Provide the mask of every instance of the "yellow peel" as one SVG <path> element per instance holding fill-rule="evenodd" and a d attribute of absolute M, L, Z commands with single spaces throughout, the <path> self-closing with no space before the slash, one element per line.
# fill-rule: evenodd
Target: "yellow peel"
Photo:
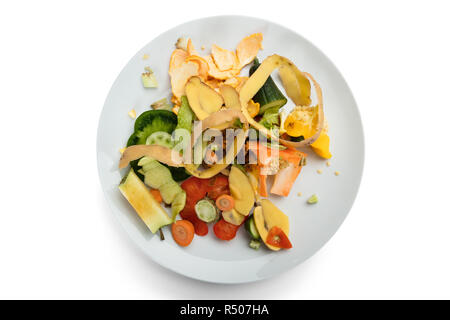
<path fill-rule="evenodd" d="M 276 141 L 280 141 L 284 145 L 296 148 L 301 147 L 305 147 L 311 144 L 318 139 L 323 128 L 324 123 L 323 104 L 323 100 L 321 88 L 317 82 L 309 73 L 300 71 L 291 61 L 284 57 L 275 54 L 266 58 L 259 67 L 245 83 L 240 90 L 240 99 L 241 111 L 248 123 L 257 129 L 265 135 Z M 318 101 L 318 124 L 314 135 L 300 142 L 295 142 L 279 138 L 266 128 L 254 120 L 247 111 L 247 107 L 250 100 L 264 84 L 270 75 L 275 69 L 282 67 L 294 70 L 293 72 L 301 75 L 313 83 L 316 93 Z M 287 81 L 283 81 L 283 83 L 290 83 Z M 285 90 L 289 92 L 293 90 Z"/>
<path fill-rule="evenodd" d="M 169 148 L 157 145 L 134 145 L 125 149 L 121 157 L 119 164 L 120 169 L 124 168 L 128 166 L 130 162 L 141 158 L 145 156 L 152 158 L 167 165 L 175 167 L 179 167 L 183 166 L 181 157 L 178 153 L 178 156 L 175 151 Z"/>

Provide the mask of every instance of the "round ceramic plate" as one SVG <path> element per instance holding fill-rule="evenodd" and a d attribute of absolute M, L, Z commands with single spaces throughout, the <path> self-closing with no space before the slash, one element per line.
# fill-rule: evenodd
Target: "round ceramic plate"
<path fill-rule="evenodd" d="M 346 217 L 356 197 L 363 169 L 364 145 L 362 125 L 357 106 L 350 90 L 341 74 L 329 59 L 315 46 L 298 34 L 282 26 L 260 19 L 238 16 L 220 16 L 196 20 L 178 26 L 164 33 L 146 45 L 129 61 L 116 80 L 106 100 L 99 123 L 97 142 L 98 170 L 103 189 L 112 210 L 133 241 L 154 261 L 173 271 L 195 279 L 219 283 L 239 283 L 255 281 L 277 275 L 301 263 L 313 255 L 332 237 Z M 119 151 L 124 146 L 133 129 L 134 121 L 126 114 L 133 108 L 139 114 L 149 109 L 150 103 L 165 97 L 170 98 L 170 83 L 168 73 L 169 59 L 177 39 L 182 36 L 191 38 L 198 51 L 206 55 L 213 43 L 233 51 L 242 38 L 258 31 L 263 34 L 263 50 L 257 55 L 261 60 L 274 53 L 287 57 L 302 70 L 311 73 L 320 84 L 323 90 L 325 114 L 329 124 L 332 158 L 328 167 L 327 161 L 319 158 L 309 151 L 308 162 L 297 179 L 288 198 L 269 197 L 290 219 L 290 239 L 293 245 L 292 249 L 273 252 L 262 246 L 258 251 L 248 248 L 249 237 L 242 227 L 233 241 L 222 241 L 216 238 L 210 225 L 209 235 L 202 237 L 196 236 L 190 246 L 185 248 L 180 247 L 173 241 L 169 229 L 165 228 L 166 240 L 162 241 L 150 232 L 118 190 L 118 185 L 125 172 L 118 169 Z M 160 86 L 156 89 L 145 89 L 142 85 L 140 76 L 146 66 L 150 66 L 156 75 Z M 307 205 L 307 198 L 313 194 L 318 194 L 319 202 L 314 205 Z M 279 83 L 279 77 L 275 71 L 273 78 Z M 248 76 L 248 67 L 241 72 Z M 149 56 L 148 60 L 143 59 L 144 54 Z M 285 108 L 291 108 L 293 104 L 288 104 Z M 340 175 L 336 176 L 334 171 L 339 171 Z"/>

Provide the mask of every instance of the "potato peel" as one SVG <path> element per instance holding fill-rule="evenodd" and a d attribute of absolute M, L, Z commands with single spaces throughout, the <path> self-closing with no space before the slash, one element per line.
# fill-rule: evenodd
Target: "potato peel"
<path fill-rule="evenodd" d="M 241 111 L 248 123 L 273 140 L 278 141 L 284 145 L 296 148 L 308 146 L 318 139 L 323 128 L 324 123 L 323 102 L 322 90 L 316 80 L 309 73 L 300 71 L 291 61 L 284 57 L 275 54 L 266 58 L 261 64 L 260 66 L 246 82 L 240 90 L 240 97 Z M 318 101 L 318 124 L 314 135 L 300 142 L 295 142 L 279 138 L 266 128 L 254 120 L 250 115 L 247 110 L 248 103 L 250 100 L 263 85 L 273 71 L 281 66 L 292 69 L 308 79 L 313 83 L 316 93 Z"/>
<path fill-rule="evenodd" d="M 227 123 L 234 122 L 237 118 L 244 124 L 248 123 L 244 115 L 240 110 L 232 109 L 224 109 L 226 110 L 221 110 L 212 114 L 208 117 L 197 123 L 196 126 L 201 126 L 202 131 L 209 129 L 216 129 L 224 124 L 229 124 Z M 233 125 L 228 125 L 229 128 Z"/>
<path fill-rule="evenodd" d="M 132 145 L 134 146 L 127 147 L 123 153 L 120 159 L 119 166 L 120 169 L 124 168 L 128 166 L 130 162 L 141 158 L 145 156 L 152 158 L 162 163 L 175 167 L 179 167 L 183 166 L 182 162 L 182 158 L 179 154 L 177 155 L 175 150 L 165 147 L 157 145 Z"/>

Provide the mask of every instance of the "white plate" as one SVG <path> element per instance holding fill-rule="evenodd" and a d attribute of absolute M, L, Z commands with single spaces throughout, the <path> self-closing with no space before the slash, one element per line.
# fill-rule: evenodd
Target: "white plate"
<path fill-rule="evenodd" d="M 97 143 L 98 169 L 102 186 L 112 210 L 133 241 L 154 261 L 169 269 L 189 277 L 210 282 L 223 283 L 239 283 L 255 281 L 277 275 L 301 263 L 318 251 L 335 233 L 347 215 L 355 199 L 363 170 L 364 148 L 362 124 L 357 106 L 350 90 L 342 76 L 330 60 L 318 49 L 308 41 L 296 33 L 279 25 L 260 19 L 238 16 L 219 16 L 192 21 L 176 27 L 162 34 L 139 51 L 124 68 L 116 80 L 106 100 L 99 123 Z M 309 151 L 308 164 L 302 171 L 288 198 L 270 197 L 289 217 L 291 226 L 290 238 L 294 249 L 277 252 L 271 252 L 265 248 L 255 251 L 248 247 L 249 238 L 244 229 L 240 229 L 236 238 L 229 242 L 217 240 L 211 227 L 206 237 L 195 237 L 190 247 L 182 248 L 175 244 L 168 228 L 165 228 L 166 241 L 160 241 L 159 236 L 151 234 L 118 190 L 118 185 L 124 172 L 118 171 L 119 149 L 123 147 L 132 131 L 134 122 L 127 114 L 133 107 L 139 114 L 148 109 L 151 103 L 164 97 L 169 97 L 170 93 L 168 70 L 169 57 L 179 36 L 190 36 L 199 52 L 206 54 L 213 43 L 228 49 L 234 49 L 242 38 L 255 32 L 262 32 L 264 50 L 259 53 L 260 60 L 274 53 L 287 57 L 301 69 L 312 74 L 320 84 L 323 90 L 325 113 L 330 129 L 332 160 L 329 168 L 324 161 Z M 143 89 L 140 76 L 146 65 L 151 66 L 157 77 L 160 85 L 158 89 Z M 320 201 L 315 205 L 307 205 L 306 200 L 311 194 L 318 194 Z M 150 55 L 148 60 L 142 60 L 144 54 Z M 338 176 L 333 173 L 337 170 L 342 173 Z M 200 51 L 202 44 L 208 49 Z M 301 197 L 296 196 L 298 192 L 303 193 Z M 278 82 L 278 74 L 273 78 Z M 323 174 L 316 173 L 319 168 Z"/>

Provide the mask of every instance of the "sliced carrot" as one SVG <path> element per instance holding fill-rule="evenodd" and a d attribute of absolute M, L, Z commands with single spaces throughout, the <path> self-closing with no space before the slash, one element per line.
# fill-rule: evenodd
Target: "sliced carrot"
<path fill-rule="evenodd" d="M 275 176 L 274 181 L 270 190 L 270 193 L 286 197 L 289 195 L 290 191 L 302 168 L 301 166 L 296 166 L 289 162 L 288 166 L 280 170 Z"/>
<path fill-rule="evenodd" d="M 268 197 L 267 186 L 267 175 L 265 175 L 259 174 L 259 194 L 264 197 Z"/>
<path fill-rule="evenodd" d="M 186 220 L 178 220 L 172 224 L 172 234 L 173 238 L 177 244 L 184 247 L 189 245 L 192 241 L 194 236 L 194 227 L 192 223 L 190 221 Z"/>
<path fill-rule="evenodd" d="M 216 200 L 216 204 L 218 208 L 222 211 L 227 211 L 231 210 L 234 206 L 234 201 L 233 197 L 227 194 L 221 194 Z"/>
<path fill-rule="evenodd" d="M 302 159 L 307 157 L 307 155 L 295 149 L 289 148 L 285 150 L 280 150 L 279 154 L 281 159 L 288 162 L 288 166 L 280 170 L 276 175 L 270 192 L 282 196 L 288 196 L 293 185 L 295 181 L 300 173 L 302 168 L 301 163 Z"/>
<path fill-rule="evenodd" d="M 284 150 L 280 150 L 279 153 L 280 158 L 291 163 L 295 165 L 300 165 L 300 163 L 302 159 L 307 157 L 307 154 L 292 148 L 289 148 Z"/>
<path fill-rule="evenodd" d="M 157 202 L 162 203 L 163 201 L 160 191 L 157 189 L 151 189 L 150 192 L 154 198 Z"/>

